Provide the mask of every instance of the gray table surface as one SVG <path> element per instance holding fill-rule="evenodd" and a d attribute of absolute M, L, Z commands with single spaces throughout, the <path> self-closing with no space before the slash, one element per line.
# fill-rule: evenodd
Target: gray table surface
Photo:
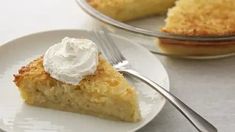
<path fill-rule="evenodd" d="M 171 92 L 173 93 L 216 126 L 221 132 L 233 132 L 235 128 L 235 57 L 231 57 L 223 59 L 209 60 L 190 60 L 169 58 L 156 55 L 161 61 L 165 67 L 168 73 L 170 78 Z M 69 28 L 74 29 L 90 29 L 92 24 L 94 24 L 93 20 L 88 16 L 76 5 L 74 0 L 36 0 L 38 1 L 30 0 L 9 0 L 5 1 L 1 0 L 0 3 L 0 45 L 7 41 L 20 36 L 34 32 L 56 29 L 65 29 Z M 185 132 L 196 131 L 183 116 L 173 107 L 168 102 L 158 116 L 146 126 L 138 132 Z"/>
<path fill-rule="evenodd" d="M 168 72 L 170 79 L 171 92 L 173 93 L 183 101 L 207 119 L 217 127 L 219 131 L 224 132 L 235 132 L 235 95 L 234 97 L 235 89 L 235 70 L 234 72 L 235 64 L 235 57 L 213 60 L 193 60 L 175 59 L 164 57 L 158 57 L 161 61 L 165 67 Z M 140 130 L 140 132 L 150 132 L 154 131 L 161 132 L 183 132 L 196 131 L 179 112 L 168 102 L 166 105 L 157 117 L 150 123 L 147 126 Z"/>

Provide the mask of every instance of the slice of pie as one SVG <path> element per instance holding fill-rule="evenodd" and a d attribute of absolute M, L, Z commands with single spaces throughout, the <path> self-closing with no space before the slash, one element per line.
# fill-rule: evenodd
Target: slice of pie
<path fill-rule="evenodd" d="M 27 104 L 56 109 L 65 111 L 76 112 L 93 115 L 110 119 L 113 119 L 131 122 L 135 122 L 140 120 L 140 113 L 138 103 L 137 95 L 135 90 L 132 86 L 128 84 L 127 80 L 109 64 L 106 60 L 99 56 L 99 63 L 96 71 L 94 75 L 89 75 L 84 78 L 78 85 L 73 85 L 62 82 L 57 80 L 53 78 L 44 70 L 43 63 L 43 56 L 33 61 L 28 65 L 21 68 L 15 78 L 14 82 L 18 87 L 21 95 Z"/>
<path fill-rule="evenodd" d="M 124 21 L 126 21 L 140 18 L 148 16 L 151 16 L 156 14 L 160 14 L 166 11 L 170 7 L 174 5 L 175 0 L 87 0 L 89 4 L 101 12 L 117 20 Z"/>

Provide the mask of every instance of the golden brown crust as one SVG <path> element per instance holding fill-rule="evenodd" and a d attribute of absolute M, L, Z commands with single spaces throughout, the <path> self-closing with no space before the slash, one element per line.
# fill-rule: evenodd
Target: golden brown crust
<path fill-rule="evenodd" d="M 124 21 L 132 20 L 157 14 L 167 11 L 168 8 L 172 6 L 173 6 L 175 0 L 88 0 L 88 3 L 96 9 L 101 12 L 108 16 L 109 16 L 117 20 Z"/>
<path fill-rule="evenodd" d="M 53 78 L 44 70 L 43 63 L 43 57 L 41 57 L 39 58 L 34 60 L 26 66 L 22 66 L 20 70 L 18 71 L 19 73 L 13 76 L 15 77 L 14 81 L 18 87 L 22 79 L 27 78 L 31 80 L 32 82 L 40 80 L 40 82 L 60 82 L 61 84 L 65 84 L 65 83 L 60 81 Z M 94 75 L 90 75 L 84 78 L 76 87 L 83 87 L 83 84 L 85 84 L 88 82 L 106 82 L 109 84 L 114 86 L 115 84 L 115 80 L 110 79 L 103 76 L 111 76 L 117 80 L 122 80 L 123 76 L 120 73 L 116 74 L 116 71 L 111 67 L 107 63 L 100 55 L 99 59 L 99 63 L 97 67 L 97 69 Z M 67 84 L 65 85 L 69 85 L 71 84 Z"/>
<path fill-rule="evenodd" d="M 212 35 L 216 36 L 221 35 L 230 35 L 235 33 L 235 4 L 234 0 L 180 0 L 176 2 L 176 6 L 171 9 L 168 11 L 168 15 L 166 20 L 166 24 L 161 31 L 179 35 L 198 36 Z"/>
<path fill-rule="evenodd" d="M 49 74 L 47 74 L 44 70 L 42 66 L 42 61 L 43 57 L 40 57 L 36 59 L 31 62 L 27 65 L 26 66 L 22 66 L 18 71 L 18 74 L 16 74 L 12 75 L 14 76 L 14 80 L 13 80 L 18 87 L 22 79 L 26 76 L 28 76 L 32 74 L 33 75 L 43 75 L 43 78 L 47 79 L 50 78 Z"/>
<path fill-rule="evenodd" d="M 191 55 L 195 56 L 204 55 L 222 55 L 226 54 L 233 53 L 235 52 L 235 41 L 230 41 L 212 42 L 207 42 L 189 41 L 184 41 L 169 39 L 159 39 L 159 43 L 158 41 L 159 46 L 163 52 L 165 52 L 169 54 L 178 55 Z"/>

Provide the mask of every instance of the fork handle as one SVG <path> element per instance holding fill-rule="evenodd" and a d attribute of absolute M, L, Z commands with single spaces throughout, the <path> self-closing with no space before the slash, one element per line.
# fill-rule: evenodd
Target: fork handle
<path fill-rule="evenodd" d="M 118 69 L 119 72 L 128 74 L 133 76 L 143 81 L 147 84 L 152 88 L 163 96 L 183 114 L 199 132 L 217 132 L 217 129 L 210 123 L 201 116 L 198 114 L 185 104 L 179 99 L 169 92 L 162 87 L 158 84 L 144 76 L 143 76 L 137 72 L 131 69 Z"/>

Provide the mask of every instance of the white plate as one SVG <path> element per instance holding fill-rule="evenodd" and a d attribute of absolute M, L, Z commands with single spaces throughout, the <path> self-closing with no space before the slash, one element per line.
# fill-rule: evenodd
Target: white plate
<path fill-rule="evenodd" d="M 13 82 L 13 76 L 21 66 L 25 65 L 30 61 L 43 54 L 49 46 L 60 41 L 64 36 L 83 38 L 88 38 L 96 41 L 88 31 L 74 30 L 57 30 L 55 31 L 50 31 L 33 34 L 16 39 L 7 43 L 0 47 L 0 127 L 8 131 L 21 132 L 66 132 L 74 132 L 80 130 L 88 132 L 100 132 L 107 131 L 117 132 L 134 131 L 142 127 L 152 120 L 160 111 L 163 107 L 165 103 L 165 99 L 149 87 L 139 81 L 131 79 L 130 81 L 134 83 L 139 93 L 140 108 L 143 119 L 137 123 L 129 123 L 117 121 L 111 121 L 90 116 L 42 108 L 30 106 L 26 105 L 21 98 L 17 89 Z M 131 63 L 133 67 L 146 76 L 160 84 L 169 90 L 169 81 L 168 76 L 164 68 L 158 59 L 154 56 L 146 49 L 138 45 L 132 43 L 126 39 L 113 35 L 113 39 L 118 43 L 118 47 L 122 50 L 123 53 Z"/>

